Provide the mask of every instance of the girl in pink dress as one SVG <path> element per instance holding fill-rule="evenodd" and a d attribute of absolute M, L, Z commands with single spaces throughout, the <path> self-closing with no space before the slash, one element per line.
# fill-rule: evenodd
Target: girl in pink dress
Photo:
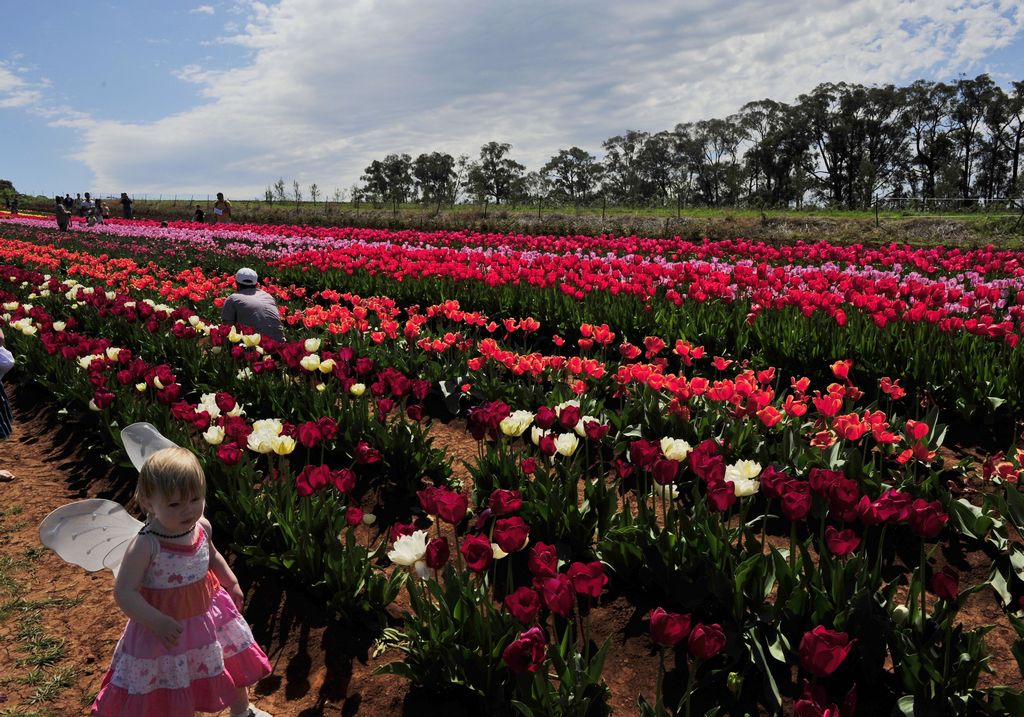
<path fill-rule="evenodd" d="M 249 626 L 239 612 L 244 597 L 236 577 L 211 541 L 211 526 L 203 516 L 206 486 L 203 471 L 192 451 L 177 446 L 155 452 L 146 462 L 139 475 L 136 498 L 148 516 L 147 524 L 130 543 L 119 569 L 114 590 L 115 601 L 129 618 L 91 711 L 95 717 L 191 717 L 196 712 L 219 712 L 229 707 L 231 717 L 270 717 L 250 704 L 246 688 L 272 672 L 266 655 L 255 642 Z"/>

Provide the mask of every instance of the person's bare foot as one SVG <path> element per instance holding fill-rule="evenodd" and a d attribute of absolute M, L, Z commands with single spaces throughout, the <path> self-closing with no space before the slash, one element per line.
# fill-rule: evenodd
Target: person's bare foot
<path fill-rule="evenodd" d="M 8 482 L 14 480 L 14 475 L 10 471 L 4 470 L 0 470 L 0 482 Z"/>

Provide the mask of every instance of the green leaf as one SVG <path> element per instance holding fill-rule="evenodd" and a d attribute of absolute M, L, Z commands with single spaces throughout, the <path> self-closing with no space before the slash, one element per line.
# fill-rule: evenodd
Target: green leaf
<path fill-rule="evenodd" d="M 512 700 L 511 704 L 519 713 L 525 717 L 533 717 L 533 712 L 527 705 L 520 701 L 516 700 Z"/>
<path fill-rule="evenodd" d="M 1012 598 L 1008 586 L 1006 578 L 997 564 L 993 564 L 988 580 L 989 584 L 991 584 L 996 593 L 1002 601 L 1004 605 L 1010 605 Z"/>

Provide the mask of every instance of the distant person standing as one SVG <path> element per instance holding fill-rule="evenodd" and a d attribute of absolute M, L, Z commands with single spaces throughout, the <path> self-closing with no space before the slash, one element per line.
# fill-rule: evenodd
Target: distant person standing
<path fill-rule="evenodd" d="M 74 205 L 74 200 L 70 196 L 70 194 L 66 193 L 63 200 L 63 204 L 64 208 L 70 212 Z"/>
<path fill-rule="evenodd" d="M 121 192 L 120 202 L 122 206 L 123 214 L 124 219 L 133 219 L 133 201 L 126 192 Z"/>
<path fill-rule="evenodd" d="M 61 197 L 57 196 L 55 199 L 55 205 L 54 207 L 56 223 L 59 231 L 66 232 L 69 230 L 69 224 L 71 215 L 67 208 L 65 207 Z"/>
<path fill-rule="evenodd" d="M 77 193 L 74 201 L 73 206 L 74 213 L 80 216 L 85 216 L 85 213 L 83 209 L 84 201 L 82 197 L 81 193 Z"/>
<path fill-rule="evenodd" d="M 200 205 L 197 204 L 192 219 L 193 222 L 200 223 L 205 223 L 205 213 Z"/>
<path fill-rule="evenodd" d="M 14 356 L 5 348 L 4 333 L 0 328 L 0 441 L 9 438 L 13 430 L 13 418 L 6 394 L 5 395 L 2 379 L 15 363 Z M 0 482 L 8 482 L 15 478 L 9 470 L 0 470 Z"/>
<path fill-rule="evenodd" d="M 218 192 L 216 196 L 217 200 L 214 205 L 212 223 L 225 222 L 231 219 L 231 203 L 225 199 L 223 193 Z"/>
<path fill-rule="evenodd" d="M 257 288 L 258 276 L 256 271 L 246 266 L 237 271 L 235 277 L 238 290 L 227 298 L 222 308 L 221 319 L 224 324 L 238 324 L 250 327 L 262 335 L 278 341 L 284 341 L 283 328 L 276 301 L 269 293 Z"/>
<path fill-rule="evenodd" d="M 87 218 L 92 215 L 95 208 L 95 204 L 92 199 L 90 192 L 85 192 L 84 199 L 81 204 L 81 212 L 82 216 Z"/>

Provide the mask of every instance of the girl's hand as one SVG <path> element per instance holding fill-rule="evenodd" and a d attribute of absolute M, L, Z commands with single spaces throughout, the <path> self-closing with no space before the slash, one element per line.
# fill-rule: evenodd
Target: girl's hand
<path fill-rule="evenodd" d="M 183 629 L 179 622 L 164 614 L 156 623 L 149 627 L 152 631 L 168 649 L 176 645 Z"/>
<path fill-rule="evenodd" d="M 226 589 L 227 592 L 238 610 L 241 611 L 243 607 L 244 599 L 244 594 L 236 581 L 231 587 Z"/>

